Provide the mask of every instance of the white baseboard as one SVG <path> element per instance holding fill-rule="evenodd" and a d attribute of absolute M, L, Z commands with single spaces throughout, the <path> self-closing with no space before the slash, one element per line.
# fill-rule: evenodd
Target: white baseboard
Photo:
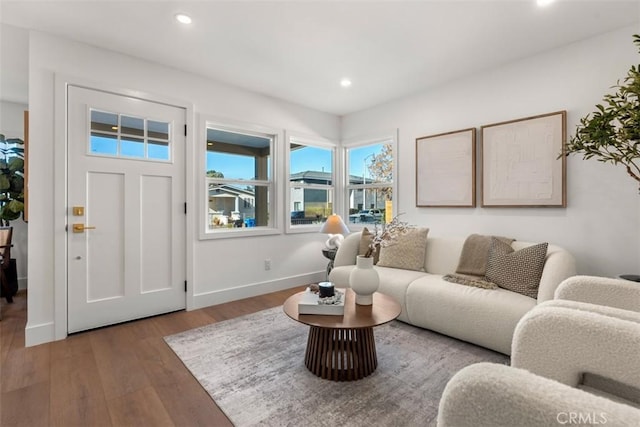
<path fill-rule="evenodd" d="M 312 273 L 284 278 L 270 281 L 251 284 L 237 287 L 219 290 L 194 295 L 194 305 L 190 309 L 198 309 L 250 297 L 261 295 L 311 283 L 322 281 L 326 279 L 326 271 L 322 271 Z"/>
<path fill-rule="evenodd" d="M 28 281 L 26 277 L 22 278 L 18 278 L 18 288 L 19 290 L 23 290 L 27 289 L 27 283 Z"/>
<path fill-rule="evenodd" d="M 53 321 L 46 323 L 35 325 L 30 325 L 28 322 L 25 331 L 25 346 L 28 347 L 35 346 L 43 343 L 55 341 L 55 330 Z"/>
<path fill-rule="evenodd" d="M 270 281 L 251 284 L 194 295 L 194 306 L 189 309 L 193 310 L 211 306 L 250 297 L 261 295 L 311 283 L 322 281 L 326 278 L 325 270 L 317 272 L 289 277 Z M 35 346 L 43 343 L 55 341 L 55 326 L 54 322 L 33 325 L 27 324 L 25 331 L 25 343 L 26 347 Z"/>

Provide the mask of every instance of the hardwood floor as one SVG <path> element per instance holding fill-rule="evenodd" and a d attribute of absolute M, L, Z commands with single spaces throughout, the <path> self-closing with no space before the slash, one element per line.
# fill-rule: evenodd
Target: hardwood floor
<path fill-rule="evenodd" d="M 24 330 L 26 323 L 26 293 L 20 292 L 14 299 L 14 304 L 7 304 L 3 298 L 0 328 L 0 426 L 17 426 L 231 426 L 230 422 L 163 340 L 164 336 L 281 305 L 288 296 L 305 288 L 299 287 L 287 290 L 188 312 L 182 311 L 72 335 L 64 340 L 28 348 L 24 348 Z"/>

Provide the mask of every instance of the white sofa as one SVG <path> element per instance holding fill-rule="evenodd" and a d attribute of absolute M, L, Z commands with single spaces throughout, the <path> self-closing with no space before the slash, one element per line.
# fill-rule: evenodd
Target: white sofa
<path fill-rule="evenodd" d="M 442 279 L 443 275 L 455 272 L 463 246 L 465 238 L 428 237 L 424 271 L 414 271 L 376 266 L 380 280 L 379 292 L 392 296 L 403 306 L 398 320 L 417 326 L 428 329 L 510 355 L 512 338 L 517 323 L 526 313 L 540 302 L 553 299 L 556 288 L 565 279 L 576 274 L 574 258 L 566 250 L 554 245 L 549 245 L 537 299 L 532 298 L 500 288 L 496 289 L 485 289 L 452 283 Z M 337 252 L 329 279 L 338 287 L 349 287 L 349 273 L 354 268 L 359 248 L 360 232 L 348 235 Z M 512 245 L 515 251 L 531 245 L 532 243 L 515 241 Z"/>

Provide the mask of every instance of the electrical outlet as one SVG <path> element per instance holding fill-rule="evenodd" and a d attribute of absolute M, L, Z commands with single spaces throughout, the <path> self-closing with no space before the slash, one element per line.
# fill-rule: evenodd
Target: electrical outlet
<path fill-rule="evenodd" d="M 271 259 L 265 259 L 264 262 L 264 269 L 267 271 L 271 269 Z"/>

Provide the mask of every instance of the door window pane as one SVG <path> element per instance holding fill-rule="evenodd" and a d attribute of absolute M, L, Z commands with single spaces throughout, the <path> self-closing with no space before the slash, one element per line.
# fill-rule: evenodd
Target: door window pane
<path fill-rule="evenodd" d="M 144 136 L 144 119 L 138 118 L 122 115 L 121 118 L 121 133 L 123 134 L 137 136 Z"/>
<path fill-rule="evenodd" d="M 113 135 L 108 135 L 92 132 L 90 139 L 90 152 L 94 154 L 99 154 L 116 156 L 118 153 L 118 141 L 117 136 Z"/>
<path fill-rule="evenodd" d="M 167 141 L 169 138 L 169 123 L 154 121 L 149 119 L 148 124 L 148 137 L 155 139 L 161 139 Z"/>
<path fill-rule="evenodd" d="M 169 160 L 169 145 L 167 141 L 148 140 L 148 158 L 152 159 L 163 160 Z"/>
<path fill-rule="evenodd" d="M 91 110 L 91 131 L 112 132 L 118 132 L 118 115 L 114 113 L 103 112 L 96 110 Z"/>
<path fill-rule="evenodd" d="M 145 158 L 144 149 L 144 139 L 130 138 L 121 138 L 121 156 L 125 157 Z"/>

